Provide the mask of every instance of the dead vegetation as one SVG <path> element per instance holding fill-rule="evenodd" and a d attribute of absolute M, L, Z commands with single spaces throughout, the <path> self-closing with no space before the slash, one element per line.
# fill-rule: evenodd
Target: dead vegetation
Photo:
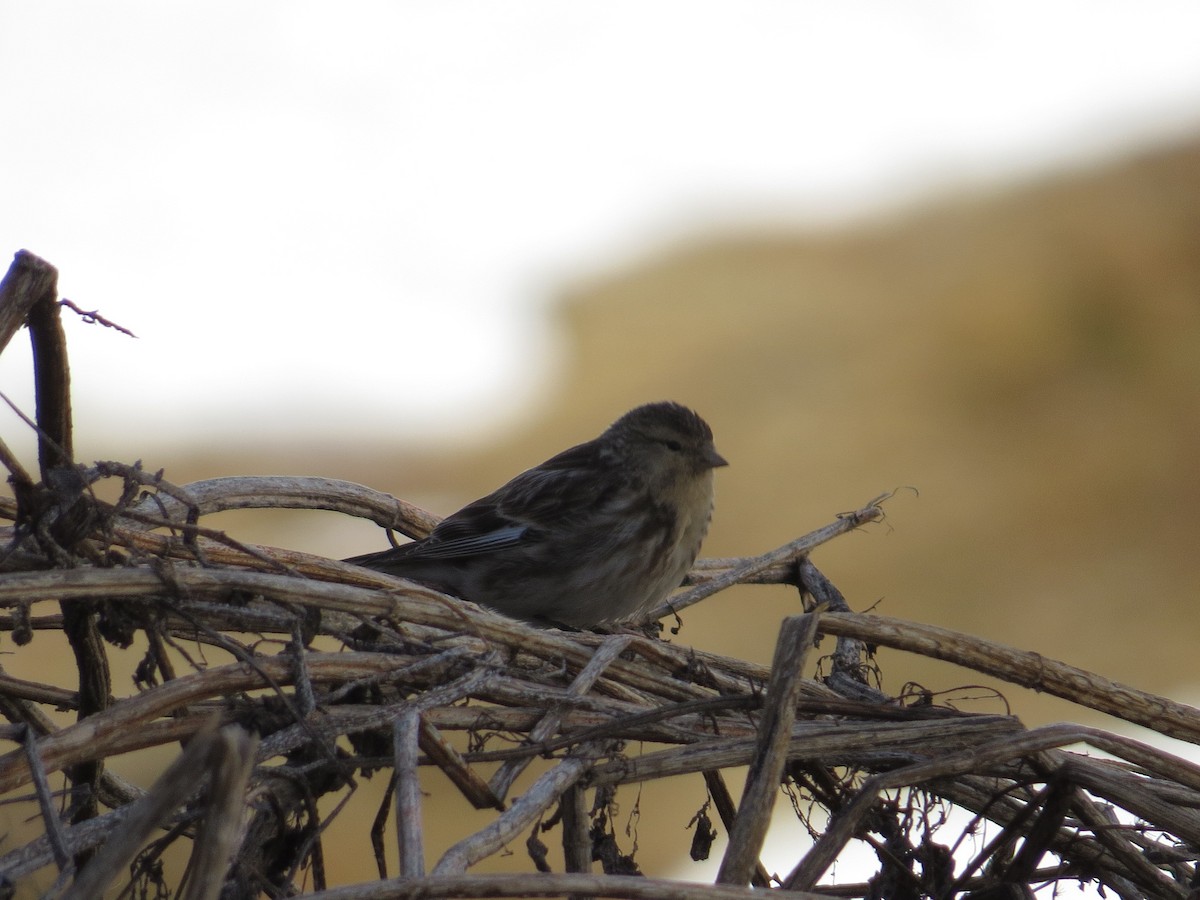
<path fill-rule="evenodd" d="M 1200 742 L 1198 711 L 1031 653 L 926 625 L 854 613 L 808 558 L 819 544 L 883 516 L 878 500 L 776 551 L 751 559 L 703 560 L 672 605 L 679 610 L 736 583 L 767 582 L 796 585 L 799 615 L 783 620 L 770 668 L 637 634 L 540 631 L 403 581 L 311 555 L 239 543 L 203 524 L 214 511 L 256 507 L 335 510 L 415 537 L 437 521 L 418 508 L 358 485 L 316 478 L 227 478 L 179 487 L 133 463 L 77 463 L 73 457 L 67 357 L 53 267 L 22 251 L 0 287 L 0 350 L 27 324 L 35 347 L 39 472 L 35 478 L 0 441 L 14 499 L 0 501 L 6 527 L 0 570 L 0 624 L 10 654 L 36 654 L 48 631 L 63 634 L 74 655 L 79 683 L 69 687 L 0 675 L 1 737 L 11 745 L 0 759 L 0 796 L 41 821 L 36 838 L 0 846 L 0 884 L 17 895 L 37 877 L 52 896 L 283 897 L 301 893 L 328 898 L 544 896 L 747 898 L 750 885 L 799 897 L 1017 897 L 1075 882 L 1095 883 L 1123 898 L 1192 896 L 1200 831 L 1200 767 L 1126 737 L 1072 724 L 1027 729 L 1014 717 L 966 713 L 937 705 L 927 693 L 889 698 L 870 684 L 871 650 L 883 645 L 931 657 L 1033 688 L 1186 741 Z M 715 885 L 645 877 L 609 814 L 616 787 L 670 777 L 696 778 L 707 798 L 687 836 L 694 859 L 706 856 L 721 830 L 728 836 Z M 427 851 L 418 771 L 438 770 L 437 791 L 456 791 L 492 817 L 435 854 Z M 355 830 L 374 847 L 379 877 L 340 887 L 326 884 L 323 847 L 334 830 Z M 767 871 L 760 853 L 783 789 L 811 835 L 787 872 Z M 133 784 L 109 771 L 110 758 L 147 747 L 177 747 L 175 761 L 153 783 Z M 338 801 L 376 770 L 390 771 L 390 788 L 374 824 L 338 816 Z M 878 866 L 862 884 L 831 880 L 830 869 L 853 842 L 870 847 Z M 476 864 L 522 843 L 529 855 L 528 874 L 466 874 Z M 141 652 L 134 693 L 116 691 L 108 668 L 115 654 Z M 816 678 L 804 678 L 821 635 L 836 639 Z M 174 874 L 161 862 L 169 847 L 186 847 L 186 871 Z M 48 711 L 72 710 L 75 723 L 58 726 Z M 1092 758 L 1076 746 L 1102 751 L 1113 759 Z"/>

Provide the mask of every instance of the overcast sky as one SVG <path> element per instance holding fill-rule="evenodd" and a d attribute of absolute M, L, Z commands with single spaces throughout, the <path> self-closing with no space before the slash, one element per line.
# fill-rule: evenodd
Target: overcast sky
<path fill-rule="evenodd" d="M 134 452 L 201 420 L 204 436 L 227 441 L 283 428 L 342 429 L 385 420 L 397 437 L 451 433 L 440 412 L 497 419 L 534 397 L 555 366 L 554 337 L 542 314 L 561 283 L 695 233 L 760 221 L 809 224 L 843 220 L 955 183 L 997 180 L 1107 156 L 1195 130 L 1200 120 L 1200 4 L 1112 2 L 703 2 L 254 2 L 16 3 L 0 5 L 0 257 L 26 247 L 60 267 L 62 294 L 133 329 L 138 341 L 69 321 L 78 429 L 85 435 L 120 428 Z M 31 407 L 26 340 L 0 357 L 0 390 Z M 7 437 L 21 426 L 0 408 L 0 429 Z"/>

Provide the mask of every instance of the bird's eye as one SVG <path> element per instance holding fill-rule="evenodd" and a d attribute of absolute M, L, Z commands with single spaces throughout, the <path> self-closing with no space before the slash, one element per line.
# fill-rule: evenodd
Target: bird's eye
<path fill-rule="evenodd" d="M 677 452 L 682 450 L 682 446 L 680 442 L 675 440 L 665 440 L 663 443 L 671 450 Z"/>

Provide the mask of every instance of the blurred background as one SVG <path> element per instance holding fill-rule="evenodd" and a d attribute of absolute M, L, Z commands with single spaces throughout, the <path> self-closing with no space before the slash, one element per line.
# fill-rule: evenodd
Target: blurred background
<path fill-rule="evenodd" d="M 1026 648 L 1186 701 L 1197 696 L 1200 472 L 1200 5 L 1097 2 L 585 3 L 404 3 L 8 4 L 0 15 L 0 91 L 7 128 L 0 144 L 0 254 L 27 248 L 59 266 L 61 295 L 134 331 L 136 340 L 67 315 L 79 458 L 139 459 L 177 483 L 223 474 L 314 474 L 365 482 L 445 514 L 648 400 L 679 399 L 705 415 L 726 458 L 707 555 L 757 555 L 902 485 L 885 523 L 837 540 L 814 557 L 855 608 L 943 625 Z M 768 662 L 780 618 L 800 608 L 794 590 L 762 586 L 732 591 L 687 612 L 677 642 Z M 340 556 L 384 547 L 379 530 L 335 515 L 231 513 L 214 523 L 245 540 Z M 886 651 L 879 656 L 886 687 L 958 688 L 964 673 Z M 1007 702 L 1029 725 L 1066 718 L 1108 726 L 1102 718 L 1007 685 Z M 0 359 L 0 390 L 32 411 L 29 349 L 17 340 Z M 32 463 L 35 443 L 15 414 L 0 408 L 0 432 Z M 951 695 L 959 705 L 1002 712 L 1003 701 L 967 690 Z M 13 675 L 46 664 L 3 656 Z"/>

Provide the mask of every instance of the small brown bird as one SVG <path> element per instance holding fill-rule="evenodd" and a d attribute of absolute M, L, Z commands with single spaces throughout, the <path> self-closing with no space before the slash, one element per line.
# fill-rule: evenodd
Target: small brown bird
<path fill-rule="evenodd" d="M 635 619 L 663 601 L 681 583 L 698 554 L 709 525 L 713 504 L 713 469 L 728 464 L 714 447 L 711 429 L 698 414 L 675 402 L 642 405 L 625 414 L 595 439 L 563 451 L 443 520 L 427 538 L 389 550 L 348 559 L 353 563 L 420 582 L 516 618 L 538 623 L 586 627 Z"/>

